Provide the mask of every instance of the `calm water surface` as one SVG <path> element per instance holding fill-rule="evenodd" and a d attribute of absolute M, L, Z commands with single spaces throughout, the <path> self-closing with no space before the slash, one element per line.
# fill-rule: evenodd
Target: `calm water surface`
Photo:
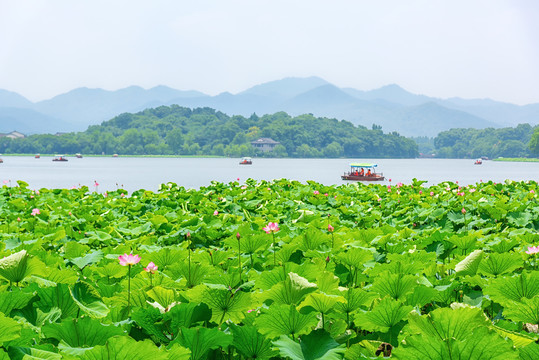
<path fill-rule="evenodd" d="M 490 180 L 498 182 L 508 179 L 515 180 L 539 180 L 539 163 L 484 161 L 482 165 L 474 165 L 474 160 L 448 159 L 262 159 L 253 158 L 253 165 L 239 165 L 239 159 L 233 158 L 139 158 L 87 157 L 79 159 L 70 156 L 68 162 L 53 162 L 51 157 L 43 157 L 3 156 L 4 161 L 0 166 L 0 184 L 16 184 L 16 180 L 22 180 L 28 183 L 32 189 L 47 188 L 70 188 L 74 186 L 87 185 L 91 190 L 95 190 L 94 181 L 98 183 L 97 191 L 124 189 L 130 192 L 140 189 L 157 191 L 161 183 L 173 182 L 187 188 L 197 188 L 210 185 L 212 180 L 228 183 L 239 178 L 241 182 L 248 178 L 270 180 L 284 178 L 305 182 L 311 180 L 327 185 L 346 184 L 339 176 L 349 169 L 350 162 L 370 162 L 378 164 L 378 171 L 384 173 L 386 181 L 377 183 L 389 184 L 388 179 L 394 184 L 400 182 L 407 184 L 414 178 L 421 180 L 427 180 L 429 184 L 435 184 L 445 181 L 456 181 L 464 185 Z"/>

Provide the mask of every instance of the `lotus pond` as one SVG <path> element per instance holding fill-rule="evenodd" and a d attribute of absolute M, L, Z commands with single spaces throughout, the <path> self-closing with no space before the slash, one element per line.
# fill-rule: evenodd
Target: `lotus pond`
<path fill-rule="evenodd" d="M 0 188 L 0 287 L 0 359 L 9 359 L 325 359 L 353 359 L 390 357 L 396 359 L 539 359 L 539 272 L 537 268 L 539 213 L 538 182 L 479 183 L 464 187 L 450 181 L 429 187 L 415 179 L 411 184 L 326 186 L 313 182 L 303 183 L 284 180 L 217 183 L 195 190 L 164 183 L 158 192 L 118 190 L 101 194 L 87 188 L 30 190 L 25 182 Z"/>

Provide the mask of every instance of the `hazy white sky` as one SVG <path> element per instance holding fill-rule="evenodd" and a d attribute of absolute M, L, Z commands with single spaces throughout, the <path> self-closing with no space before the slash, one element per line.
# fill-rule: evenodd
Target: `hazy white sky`
<path fill-rule="evenodd" d="M 257 84 L 289 77 L 318 76 L 338 86 L 369 90 L 394 83 L 413 93 L 437 97 L 489 98 L 518 104 L 539 103 L 539 1 L 525 0 L 202 0 L 0 0 L 0 88 L 16 92 L 34 101 L 47 99 L 78 87 L 102 88 L 112 90 L 134 85 L 148 88 L 161 84 L 182 90 L 197 90 L 213 95 L 226 91 L 237 93 Z"/>

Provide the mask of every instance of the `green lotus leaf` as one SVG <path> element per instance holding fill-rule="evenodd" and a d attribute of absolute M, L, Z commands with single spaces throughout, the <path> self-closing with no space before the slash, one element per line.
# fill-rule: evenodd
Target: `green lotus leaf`
<path fill-rule="evenodd" d="M 83 240 L 82 239 L 81 243 L 103 243 L 108 244 L 112 238 L 113 237 L 109 234 L 105 232 L 97 230 L 93 231 L 87 231 L 86 233 L 87 237 Z"/>
<path fill-rule="evenodd" d="M 285 280 L 277 284 L 263 294 L 263 298 L 273 300 L 277 304 L 282 304 L 293 305 L 297 304 L 304 299 L 306 295 L 316 290 L 317 286 L 316 284 L 311 282 L 295 273 L 290 272 Z"/>
<path fill-rule="evenodd" d="M 22 325 L 16 321 L 10 318 L 5 316 L 4 314 L 0 313 L 0 343 L 2 343 L 19 338 L 21 335 Z"/>
<path fill-rule="evenodd" d="M 162 320 L 163 316 L 158 309 L 154 308 L 139 308 L 131 314 L 131 319 L 147 333 L 152 336 L 160 342 L 168 343 L 172 340 L 172 336 L 167 329 Z"/>
<path fill-rule="evenodd" d="M 251 294 L 241 291 L 236 291 L 225 289 L 217 289 L 207 288 L 203 295 L 202 300 L 212 311 L 212 321 L 213 321 L 220 325 L 225 321 L 230 320 L 238 324 L 244 317 L 247 311 L 251 309 Z"/>
<path fill-rule="evenodd" d="M 339 345 L 326 331 L 319 329 L 311 332 L 310 334 L 302 336 L 299 343 L 283 335 L 277 340 L 273 342 L 282 357 L 286 357 L 295 360 L 341 360 L 346 349 L 345 344 Z"/>
<path fill-rule="evenodd" d="M 344 355 L 345 360 L 370 359 L 374 359 L 376 352 L 382 343 L 381 341 L 363 340 L 356 344 L 354 344 L 347 349 Z"/>
<path fill-rule="evenodd" d="M 483 274 L 496 276 L 512 272 L 517 269 L 523 266 L 523 262 L 522 258 L 520 254 L 514 253 L 490 253 L 487 259 L 485 259 L 480 263 L 478 271 Z"/>
<path fill-rule="evenodd" d="M 466 257 L 466 258 L 455 265 L 455 270 L 457 274 L 461 276 L 468 275 L 476 275 L 478 268 L 483 256 L 483 250 L 475 250 Z"/>
<path fill-rule="evenodd" d="M 361 289 L 357 288 L 352 288 L 341 291 L 340 295 L 341 294 L 345 301 L 346 302 L 338 302 L 335 307 L 344 313 L 348 314 L 355 310 L 358 310 L 361 306 L 369 307 L 372 303 L 374 299 L 378 297 L 378 295 L 374 293 L 365 291 Z"/>
<path fill-rule="evenodd" d="M 314 326 L 318 323 L 318 319 L 314 313 L 303 315 L 298 312 L 293 305 L 272 305 L 269 309 L 262 313 L 254 322 L 261 333 L 270 337 L 273 338 L 283 335 L 297 336 L 303 334 L 309 333 Z"/>
<path fill-rule="evenodd" d="M 376 305 L 374 307 L 372 311 L 364 312 L 360 313 L 355 316 L 355 323 L 361 328 L 370 331 L 376 331 L 387 332 L 407 316 L 412 309 L 412 306 L 405 305 L 399 301 L 393 299 L 389 297 L 385 297 Z"/>
<path fill-rule="evenodd" d="M 200 327 L 191 329 L 185 328 L 181 328 L 178 336 L 173 343 L 177 343 L 191 350 L 191 360 L 199 360 L 207 358 L 207 353 L 212 349 L 220 347 L 226 347 L 232 343 L 233 337 L 224 333 L 215 328 L 206 328 Z"/>
<path fill-rule="evenodd" d="M 146 292 L 148 296 L 159 304 L 164 308 L 168 308 L 172 304 L 174 303 L 176 298 L 174 289 L 167 289 L 160 286 L 156 286 Z"/>
<path fill-rule="evenodd" d="M 71 296 L 69 286 L 61 283 L 58 283 L 55 287 L 39 288 L 37 292 L 39 299 L 35 304 L 39 309 L 47 312 L 54 308 L 58 308 L 61 312 L 62 319 L 70 317 L 75 317 L 79 308 Z"/>
<path fill-rule="evenodd" d="M 213 314 L 206 304 L 202 303 L 182 303 L 173 307 L 163 315 L 164 320 L 170 321 L 172 331 L 176 334 L 180 331 L 177 331 L 182 327 L 188 328 L 199 322 L 209 321 Z"/>
<path fill-rule="evenodd" d="M 22 309 L 33 299 L 35 295 L 31 292 L 24 290 L 16 288 L 11 291 L 4 291 L 0 292 L 0 311 L 6 315 L 10 316 L 9 315 L 13 309 Z"/>
<path fill-rule="evenodd" d="M 33 275 L 45 275 L 46 271 L 46 266 L 39 259 L 30 257 L 24 249 L 0 260 L 0 275 L 12 283 L 18 283 L 22 281 L 27 277 Z"/>
<path fill-rule="evenodd" d="M 98 272 L 102 276 L 108 278 L 123 278 L 127 276 L 128 271 L 128 267 L 122 266 L 117 262 L 111 262 L 104 265 L 98 265 L 91 268 Z"/>
<path fill-rule="evenodd" d="M 539 358 L 539 344 L 535 343 L 532 343 L 520 349 L 519 350 L 519 356 L 520 360 L 535 360 Z"/>
<path fill-rule="evenodd" d="M 168 359 L 173 360 L 171 359 L 178 360 L 190 360 L 191 358 L 191 352 L 189 349 L 182 346 L 178 344 L 173 344 L 168 350 Z"/>
<path fill-rule="evenodd" d="M 300 310 L 304 308 L 313 308 L 314 310 L 323 314 L 327 314 L 333 311 L 337 303 L 345 303 L 346 301 L 344 297 L 336 295 L 329 295 L 322 293 L 310 293 L 306 298 L 298 307 Z"/>
<path fill-rule="evenodd" d="M 64 251 L 64 257 L 68 259 L 73 259 L 78 257 L 82 257 L 90 248 L 89 246 L 81 244 L 77 242 L 73 241 L 69 241 L 65 243 L 63 247 Z"/>
<path fill-rule="evenodd" d="M 92 347 L 98 345 L 104 345 L 110 337 L 124 334 L 124 331 L 119 327 L 111 325 L 104 325 L 98 320 L 87 317 L 76 319 L 68 319 L 58 323 L 47 324 L 42 327 L 43 334 L 47 337 L 56 339 L 63 342 L 71 347 L 78 348 L 83 348 Z"/>
<path fill-rule="evenodd" d="M 149 357 L 153 360 L 164 360 L 168 359 L 168 354 L 164 350 L 160 350 L 151 340 L 138 341 L 126 336 L 118 336 L 116 337 L 112 337 L 103 345 L 96 346 L 80 355 L 80 360 L 147 360 Z"/>
<path fill-rule="evenodd" d="M 373 253 L 367 250 L 362 249 L 358 248 L 352 248 L 345 252 L 346 253 L 341 253 L 336 256 L 336 261 L 341 263 L 348 267 L 353 267 L 357 269 L 363 269 L 364 265 L 369 262 L 373 260 Z"/>
<path fill-rule="evenodd" d="M 67 269 L 60 269 L 52 268 L 47 276 L 49 280 L 55 283 L 61 283 L 65 284 L 74 285 L 77 280 L 79 276 L 78 272 L 71 268 Z"/>
<path fill-rule="evenodd" d="M 377 276 L 373 283 L 372 290 L 380 294 L 380 297 L 384 297 L 388 295 L 397 300 L 405 298 L 406 294 L 412 292 L 417 285 L 417 276 L 398 274 L 392 274 L 387 272 L 381 274 Z"/>
<path fill-rule="evenodd" d="M 253 326 L 239 326 L 231 324 L 230 329 L 234 338 L 232 345 L 246 358 L 260 359 L 264 360 L 272 357 L 276 354 L 272 349 L 272 345 L 271 341 L 257 331 L 257 328 Z"/>
<path fill-rule="evenodd" d="M 186 258 L 186 254 L 185 251 L 177 250 L 172 249 L 168 247 L 166 247 L 156 252 L 151 254 L 148 260 L 155 263 L 160 271 L 163 271 L 169 267 L 169 266 L 183 262 Z"/>
<path fill-rule="evenodd" d="M 504 316 L 516 322 L 522 321 L 523 323 L 539 324 L 539 296 L 535 296 L 530 299 L 523 297 L 520 302 L 510 301 L 504 303 L 505 308 L 504 311 Z"/>
<path fill-rule="evenodd" d="M 529 335 L 513 331 L 507 330 L 495 325 L 489 326 L 495 331 L 503 338 L 510 339 L 512 342 L 514 347 L 521 348 L 533 343 L 537 340 L 537 339 Z"/>
<path fill-rule="evenodd" d="M 332 273 L 333 272 L 324 271 L 316 278 L 316 282 L 320 291 L 327 294 L 339 294 L 339 278 Z"/>
<path fill-rule="evenodd" d="M 40 349 L 33 348 L 27 347 L 19 347 L 9 346 L 9 355 L 11 359 L 37 360 L 57 360 L 62 359 L 62 355 L 57 353 Z"/>
<path fill-rule="evenodd" d="M 76 258 L 70 259 L 70 262 L 77 266 L 80 269 L 82 269 L 89 265 L 89 264 L 93 264 L 97 263 L 103 259 L 104 255 L 102 251 L 100 250 L 96 250 L 82 257 L 78 257 Z"/>
<path fill-rule="evenodd" d="M 465 360 L 514 360 L 518 359 L 518 354 L 512 347 L 510 343 L 503 340 L 499 335 L 494 332 L 489 332 L 488 328 L 484 327 L 477 327 L 469 336 L 462 339 L 447 338 L 444 340 L 437 336 L 433 336 L 415 335 L 406 337 L 404 346 L 400 346 L 394 349 L 393 354 L 393 358 L 397 359 L 416 360 L 430 359 L 435 360 L 458 359 Z"/>
<path fill-rule="evenodd" d="M 432 311 L 427 315 L 422 316 L 416 313 L 411 313 L 408 318 L 408 327 L 410 332 L 414 334 L 418 333 L 424 336 L 437 338 L 443 341 L 450 339 L 454 339 L 464 341 L 472 335 L 474 329 L 480 326 L 487 326 L 488 322 L 480 308 L 462 307 L 457 309 L 443 308 L 436 309 Z"/>
<path fill-rule="evenodd" d="M 510 224 L 520 228 L 526 227 L 531 221 L 534 216 L 528 212 L 511 212 L 507 214 L 507 219 L 509 223 Z"/>
<path fill-rule="evenodd" d="M 431 287 L 428 287 L 424 285 L 416 285 L 413 291 L 406 296 L 406 304 L 414 306 L 418 306 L 421 307 L 429 303 L 433 302 L 438 294 L 438 291 Z"/>
<path fill-rule="evenodd" d="M 509 301 L 514 301 L 519 302 L 522 298 L 526 298 L 530 299 L 538 295 L 539 295 L 539 272 L 535 271 L 530 273 L 524 272 L 515 276 L 492 279 L 491 284 L 484 289 L 484 292 L 489 295 L 491 299 L 503 305 Z"/>
<path fill-rule="evenodd" d="M 476 247 L 478 240 L 477 236 L 473 234 L 457 234 L 459 235 L 454 235 L 447 239 L 448 242 L 454 245 L 459 249 L 464 251 L 466 253 L 470 250 Z"/>
<path fill-rule="evenodd" d="M 109 310 L 106 305 L 102 302 L 98 292 L 92 287 L 88 284 L 84 282 L 78 282 L 70 289 L 70 293 L 72 298 L 79 307 L 82 310 L 89 315 L 96 318 L 101 318 L 107 316 Z"/>

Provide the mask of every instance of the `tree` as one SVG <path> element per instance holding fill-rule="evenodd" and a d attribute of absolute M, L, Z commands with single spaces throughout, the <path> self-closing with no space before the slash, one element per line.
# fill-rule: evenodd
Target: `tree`
<path fill-rule="evenodd" d="M 536 156 L 539 156 L 539 127 L 535 127 L 534 131 L 531 137 L 528 147 L 529 148 L 531 153 Z"/>

